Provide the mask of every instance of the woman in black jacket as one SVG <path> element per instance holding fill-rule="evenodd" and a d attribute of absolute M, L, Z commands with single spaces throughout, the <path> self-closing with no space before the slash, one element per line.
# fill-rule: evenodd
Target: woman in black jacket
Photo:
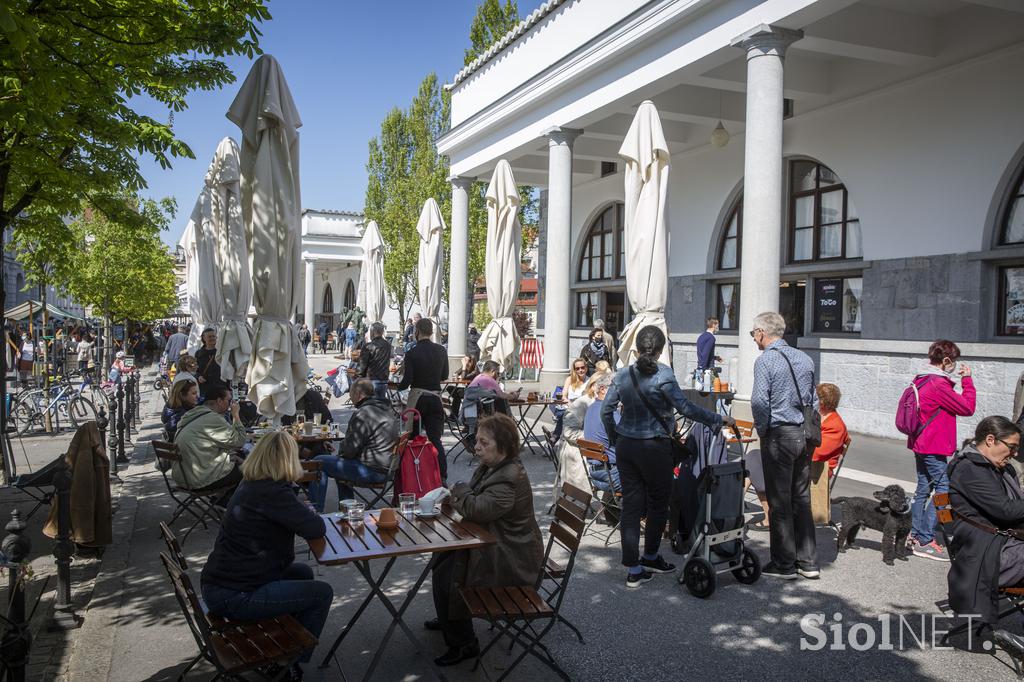
<path fill-rule="evenodd" d="M 1019 449 L 1021 437 L 1020 427 L 1002 416 L 989 416 L 977 425 L 974 439 L 966 442 L 949 466 L 950 501 L 956 516 L 949 548 L 954 558 L 948 575 L 949 601 L 952 610 L 958 614 L 980 614 L 983 623 L 994 625 L 998 619 L 997 606 L 999 588 L 1024 584 L 1024 540 L 994 532 L 1024 527 L 1024 496 L 1009 461 Z"/>
<path fill-rule="evenodd" d="M 170 396 L 161 414 L 161 419 L 167 436 L 167 440 L 173 442 L 179 421 L 183 415 L 197 405 L 199 396 L 197 384 L 187 379 L 173 385 Z"/>
<path fill-rule="evenodd" d="M 201 591 L 211 614 L 233 620 L 247 621 L 291 614 L 316 638 L 321 634 L 333 597 L 333 588 L 327 583 L 313 579 L 313 572 L 309 565 L 295 561 L 294 543 L 296 534 L 309 541 L 323 538 L 326 532 L 325 521 L 296 497 L 291 485 L 303 474 L 295 439 L 284 431 L 265 435 L 246 459 L 241 468 L 243 479 L 228 503 L 213 550 L 201 574 Z M 285 679 L 293 680 L 302 679 L 302 668 L 297 665 Z M 300 660 L 307 663 L 313 653 L 309 649 Z"/>

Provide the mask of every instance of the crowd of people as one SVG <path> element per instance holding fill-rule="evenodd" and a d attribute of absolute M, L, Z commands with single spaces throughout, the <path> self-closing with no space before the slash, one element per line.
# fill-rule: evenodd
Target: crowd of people
<path fill-rule="evenodd" d="M 213 614 L 237 619 L 291 612 L 315 635 L 321 633 L 333 591 L 292 558 L 294 535 L 314 541 L 325 533 L 318 513 L 325 509 L 330 479 L 334 479 L 339 501 L 354 496 L 353 486 L 382 484 L 394 470 L 400 432 L 408 428 L 392 409 L 387 382 L 394 380 L 437 454 L 442 481 L 451 491 L 451 504 L 464 518 L 483 524 L 499 539 L 497 545 L 484 551 L 441 553 L 432 568 L 436 617 L 424 626 L 442 633 L 448 650 L 435 661 L 444 667 L 478 656 L 479 645 L 455 585 L 533 584 L 539 572 L 542 542 L 534 511 L 533 488 L 520 458 L 520 433 L 507 408 L 521 393 L 504 387 L 502 366 L 469 352 L 449 383 L 447 350 L 436 342 L 433 321 L 410 318 L 412 331 L 398 340 L 405 352 L 396 378 L 395 349 L 379 322 L 349 344 L 351 417 L 336 450 L 329 444 L 303 449 L 285 434 L 273 433 L 248 452 L 240 408 L 216 368 L 215 335 L 206 330 L 194 358 L 182 344 L 185 328 L 168 337 L 166 355 L 178 349 L 177 374 L 163 417 L 167 436 L 179 446 L 184 464 L 172 473 L 179 484 L 219 493 L 228 511 L 202 578 L 202 591 Z M 676 568 L 662 552 L 677 454 L 673 444 L 678 416 L 715 430 L 736 428 L 732 416 L 696 405 L 687 398 L 672 368 L 659 362 L 668 341 L 661 330 L 650 325 L 637 332 L 635 363 L 616 370 L 615 338 L 600 325 L 594 328 L 560 389 L 549 436 L 557 453 L 556 493 L 563 481 L 608 495 L 621 492 L 621 507 L 608 522 L 618 525 L 626 586 L 632 589 Z M 1021 442 L 1016 421 L 998 416 L 982 419 L 972 440 L 956 444 L 956 417 L 974 414 L 975 394 L 970 368 L 959 361 L 960 349 L 952 342 L 939 340 L 929 348 L 928 361 L 914 381 L 922 428 L 908 437 L 919 481 L 912 508 L 911 550 L 918 556 L 945 561 L 957 553 L 950 575 L 950 602 L 961 612 L 991 613 L 989 603 L 1000 587 L 1024 583 L 1024 538 L 1005 532 L 1024 524 L 1024 494 L 1012 462 Z M 814 480 L 828 481 L 849 438 L 840 410 L 841 392 L 837 385 L 818 381 L 812 359 L 783 340 L 786 324 L 776 312 L 755 316 L 750 341 L 763 351 L 756 361 L 750 407 L 759 444 L 754 485 L 766 514 L 750 528 L 768 530 L 768 557 L 761 575 L 782 579 L 817 579 L 820 573 L 810 490 Z M 495 415 L 480 418 L 470 442 L 478 463 L 470 482 L 450 482 L 442 433 L 446 419 L 460 419 L 462 402 L 482 391 L 493 401 Z M 932 495 L 949 491 L 957 514 L 956 546 L 939 543 Z M 318 461 L 320 473 L 308 487 L 309 506 L 297 502 L 294 483 L 302 475 L 301 458 Z M 320 393 L 310 390 L 299 404 L 309 419 L 318 412 L 325 423 L 333 419 Z M 602 445 L 609 467 L 588 465 L 578 450 L 581 438 Z M 710 319 L 697 361 L 714 368 L 716 322 Z M 298 665 L 289 678 L 301 679 Z"/>

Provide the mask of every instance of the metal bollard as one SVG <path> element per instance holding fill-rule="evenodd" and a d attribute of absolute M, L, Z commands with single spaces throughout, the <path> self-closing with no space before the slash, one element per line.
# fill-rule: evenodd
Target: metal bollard
<path fill-rule="evenodd" d="M 70 565 L 75 549 L 71 534 L 70 501 L 70 493 L 72 481 L 72 475 L 66 459 L 62 459 L 54 478 L 54 485 L 57 502 L 57 535 L 53 554 L 56 560 L 57 570 L 57 588 L 54 606 L 54 615 L 50 630 L 74 629 L 81 624 L 81 619 L 75 614 L 71 599 L 71 588 Z"/>
<path fill-rule="evenodd" d="M 110 460 L 111 473 L 112 478 L 117 478 L 117 434 L 116 417 L 117 413 L 116 394 L 112 392 L 108 399 L 108 413 L 106 425 L 109 430 L 106 443 L 108 459 Z"/>
<path fill-rule="evenodd" d="M 26 621 L 25 594 L 24 584 L 21 578 L 22 568 L 21 564 L 27 559 L 31 549 L 31 541 L 24 533 L 27 525 L 21 520 L 19 511 L 15 508 L 11 514 L 11 521 L 5 526 L 8 533 L 3 539 L 2 550 L 6 558 L 6 566 L 8 570 L 9 592 L 8 620 L 7 627 L 0 644 L 0 659 L 7 671 L 6 679 L 12 682 L 25 682 L 25 668 L 27 664 L 31 647 L 31 634 Z"/>
<path fill-rule="evenodd" d="M 116 425 L 117 431 L 117 442 L 116 459 L 118 463 L 127 463 L 128 461 L 125 455 L 125 431 L 126 427 L 125 418 L 125 398 L 123 384 L 118 384 L 116 391 L 117 415 L 117 421 Z"/>
<path fill-rule="evenodd" d="M 110 470 L 109 481 L 118 483 L 120 479 L 117 473 L 116 457 L 110 457 L 109 454 L 111 452 L 109 442 L 107 439 L 107 430 L 110 425 L 110 420 L 105 409 L 101 404 L 99 412 L 96 420 L 101 442 L 107 449 L 110 466 Z"/>
<path fill-rule="evenodd" d="M 129 376 L 125 383 L 125 400 L 126 422 L 126 440 L 131 443 L 131 436 L 134 425 L 134 391 L 132 387 L 132 377 Z"/>

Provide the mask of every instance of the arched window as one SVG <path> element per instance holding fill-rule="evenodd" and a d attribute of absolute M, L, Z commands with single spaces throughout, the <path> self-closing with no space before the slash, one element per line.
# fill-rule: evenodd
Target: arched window
<path fill-rule="evenodd" d="M 330 314 L 333 313 L 333 292 L 330 283 L 326 283 L 323 295 L 322 312 L 326 314 Z"/>
<path fill-rule="evenodd" d="M 789 214 L 790 238 L 789 261 L 800 262 L 862 258 L 860 223 L 847 191 L 838 176 L 825 166 L 813 161 L 798 160 L 791 163 Z"/>
<path fill-rule="evenodd" d="M 1008 200 L 1005 212 L 1002 218 L 1001 231 L 1001 244 L 1019 244 L 1024 243 L 1024 168 L 1022 168 L 1014 185 L 1010 196 Z"/>
<path fill-rule="evenodd" d="M 719 249 L 717 267 L 722 270 L 737 269 L 741 263 L 742 227 L 742 195 L 735 203 L 728 218 Z"/>
<path fill-rule="evenodd" d="M 588 229 L 578 267 L 578 281 L 583 282 L 624 278 L 623 203 L 615 203 L 607 208 L 593 220 Z"/>
<path fill-rule="evenodd" d="M 351 279 L 349 280 L 346 287 L 344 297 L 344 306 L 349 309 L 355 308 L 356 303 L 356 294 L 355 287 Z"/>

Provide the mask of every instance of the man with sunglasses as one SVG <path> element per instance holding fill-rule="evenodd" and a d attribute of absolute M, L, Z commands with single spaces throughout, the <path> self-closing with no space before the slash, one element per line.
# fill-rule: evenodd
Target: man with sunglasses
<path fill-rule="evenodd" d="M 230 488 L 221 499 L 226 502 L 234 488 L 242 479 L 238 466 L 241 460 L 236 454 L 246 442 L 246 431 L 241 421 L 239 404 L 232 399 L 231 389 L 224 384 L 217 384 L 208 391 L 205 402 L 186 413 L 180 419 L 175 437 L 175 444 L 181 453 L 181 462 L 174 465 L 172 475 L 178 485 L 195 490 Z M 224 417 L 230 412 L 230 424 Z"/>
<path fill-rule="evenodd" d="M 754 317 L 754 328 L 749 332 L 754 342 L 763 353 L 755 362 L 751 406 L 755 426 L 761 441 L 761 457 L 769 508 L 770 562 L 761 569 L 764 575 L 790 580 L 799 578 L 816 579 L 820 576 L 816 556 L 815 532 L 810 503 L 810 471 L 811 453 L 804 432 L 803 406 L 817 407 L 813 362 L 806 354 L 788 345 L 782 338 L 786 327 L 784 318 L 777 312 L 765 312 Z"/>

